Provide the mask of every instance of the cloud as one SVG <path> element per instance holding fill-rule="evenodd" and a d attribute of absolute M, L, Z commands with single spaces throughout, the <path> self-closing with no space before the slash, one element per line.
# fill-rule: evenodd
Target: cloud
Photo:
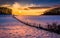
<path fill-rule="evenodd" d="M 42 5 L 31 4 L 26 4 L 26 7 L 40 7 Z"/>
<path fill-rule="evenodd" d="M 30 6 L 31 5 L 35 6 L 39 6 L 40 4 L 46 6 L 50 6 L 58 4 L 60 4 L 60 0 L 46 0 L 48 1 L 44 0 L 0 0 L 0 4 L 6 4 L 4 3 L 12 4 L 16 2 L 18 3 L 18 1 L 21 5 L 25 6 L 24 5 L 28 4 Z"/>
<path fill-rule="evenodd" d="M 42 5 L 30 4 L 21 4 L 17 2 L 15 2 L 11 5 L 12 4 L 3 4 L 0 6 L 5 7 L 13 7 L 17 8 L 24 7 L 38 7 L 42 6 Z"/>
<path fill-rule="evenodd" d="M 30 4 L 21 4 L 17 2 L 13 2 L 15 3 L 11 5 L 14 7 L 38 7 L 42 6 L 42 5 Z"/>
<path fill-rule="evenodd" d="M 14 2 L 16 3 L 12 4 L 12 7 L 19 8 L 21 7 L 21 3 L 20 5 L 18 2 Z"/>
<path fill-rule="evenodd" d="M 1 7 L 10 7 L 12 5 L 8 4 L 2 4 Z"/>

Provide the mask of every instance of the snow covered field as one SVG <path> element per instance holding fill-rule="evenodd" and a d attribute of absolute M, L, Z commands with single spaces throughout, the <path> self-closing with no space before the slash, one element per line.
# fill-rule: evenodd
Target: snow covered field
<path fill-rule="evenodd" d="M 15 19 L 11 16 L 0 16 L 0 38 L 60 38 L 60 35 L 55 33 L 53 33 L 39 29 L 37 29 L 33 27 L 28 26 L 22 23 L 21 23 Z M 26 22 L 29 21 L 30 23 L 30 20 L 25 18 L 24 16 L 15 16 L 16 18 Z M 31 21 L 31 23 L 32 23 L 32 22 Z"/>
<path fill-rule="evenodd" d="M 24 22 L 28 23 L 32 25 L 35 24 L 33 25 L 38 26 L 38 24 L 41 24 L 42 27 L 47 28 L 47 24 L 52 24 L 54 22 L 58 24 L 60 24 L 60 16 L 15 16 L 16 18 Z"/>

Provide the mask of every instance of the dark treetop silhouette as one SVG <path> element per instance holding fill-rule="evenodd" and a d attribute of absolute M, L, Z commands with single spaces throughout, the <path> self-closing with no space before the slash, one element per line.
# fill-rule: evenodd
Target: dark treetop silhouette
<path fill-rule="evenodd" d="M 50 10 L 45 11 L 45 13 L 41 15 L 60 15 L 60 7 L 56 7 L 58 8 L 54 8 Z"/>
<path fill-rule="evenodd" d="M 11 15 L 12 13 L 12 9 L 5 7 L 0 7 L 0 15 Z"/>

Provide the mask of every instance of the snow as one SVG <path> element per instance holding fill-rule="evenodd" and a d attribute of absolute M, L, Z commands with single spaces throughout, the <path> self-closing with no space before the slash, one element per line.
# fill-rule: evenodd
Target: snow
<path fill-rule="evenodd" d="M 2 18 L 0 17 L 0 38 L 60 38 L 60 35 L 52 32 L 48 32 L 49 31 L 41 30 L 41 29 L 37 29 L 33 27 L 28 26 L 16 20 L 16 19 L 14 19 L 11 15 L 10 17 L 5 17 L 5 19 L 3 19 L 4 21 L 1 23 L 2 20 Z M 26 22 L 26 20 L 24 20 L 25 19 L 24 16 L 22 17 L 22 16 L 15 16 L 18 19 Z M 4 22 L 8 18 L 7 22 Z M 8 20 L 12 20 L 12 22 Z M 11 18 L 11 19 L 8 19 Z M 3 22 L 4 22 L 4 23 Z"/>

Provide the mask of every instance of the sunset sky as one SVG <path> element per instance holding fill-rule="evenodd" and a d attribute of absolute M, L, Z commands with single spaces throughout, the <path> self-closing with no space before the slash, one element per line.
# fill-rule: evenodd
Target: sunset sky
<path fill-rule="evenodd" d="M 41 10 L 38 9 L 34 10 L 36 9 L 32 10 L 29 10 L 31 9 L 27 10 L 23 10 L 26 8 L 28 9 L 28 7 L 44 7 L 53 6 L 57 5 L 60 6 L 60 0 L 0 0 L 0 6 L 11 7 L 13 10 L 13 14 L 18 15 L 18 14 L 21 15 L 38 15 L 43 14 L 41 13 L 47 9 L 41 9 L 43 10 L 39 9 Z"/>
<path fill-rule="evenodd" d="M 30 5 L 33 4 L 39 6 L 48 6 L 57 5 L 58 4 L 59 5 L 60 4 L 60 0 L 0 0 L 0 4 L 6 4 L 4 3 L 13 4 L 15 2 L 17 2 L 23 5 L 28 5 L 26 4 Z"/>

